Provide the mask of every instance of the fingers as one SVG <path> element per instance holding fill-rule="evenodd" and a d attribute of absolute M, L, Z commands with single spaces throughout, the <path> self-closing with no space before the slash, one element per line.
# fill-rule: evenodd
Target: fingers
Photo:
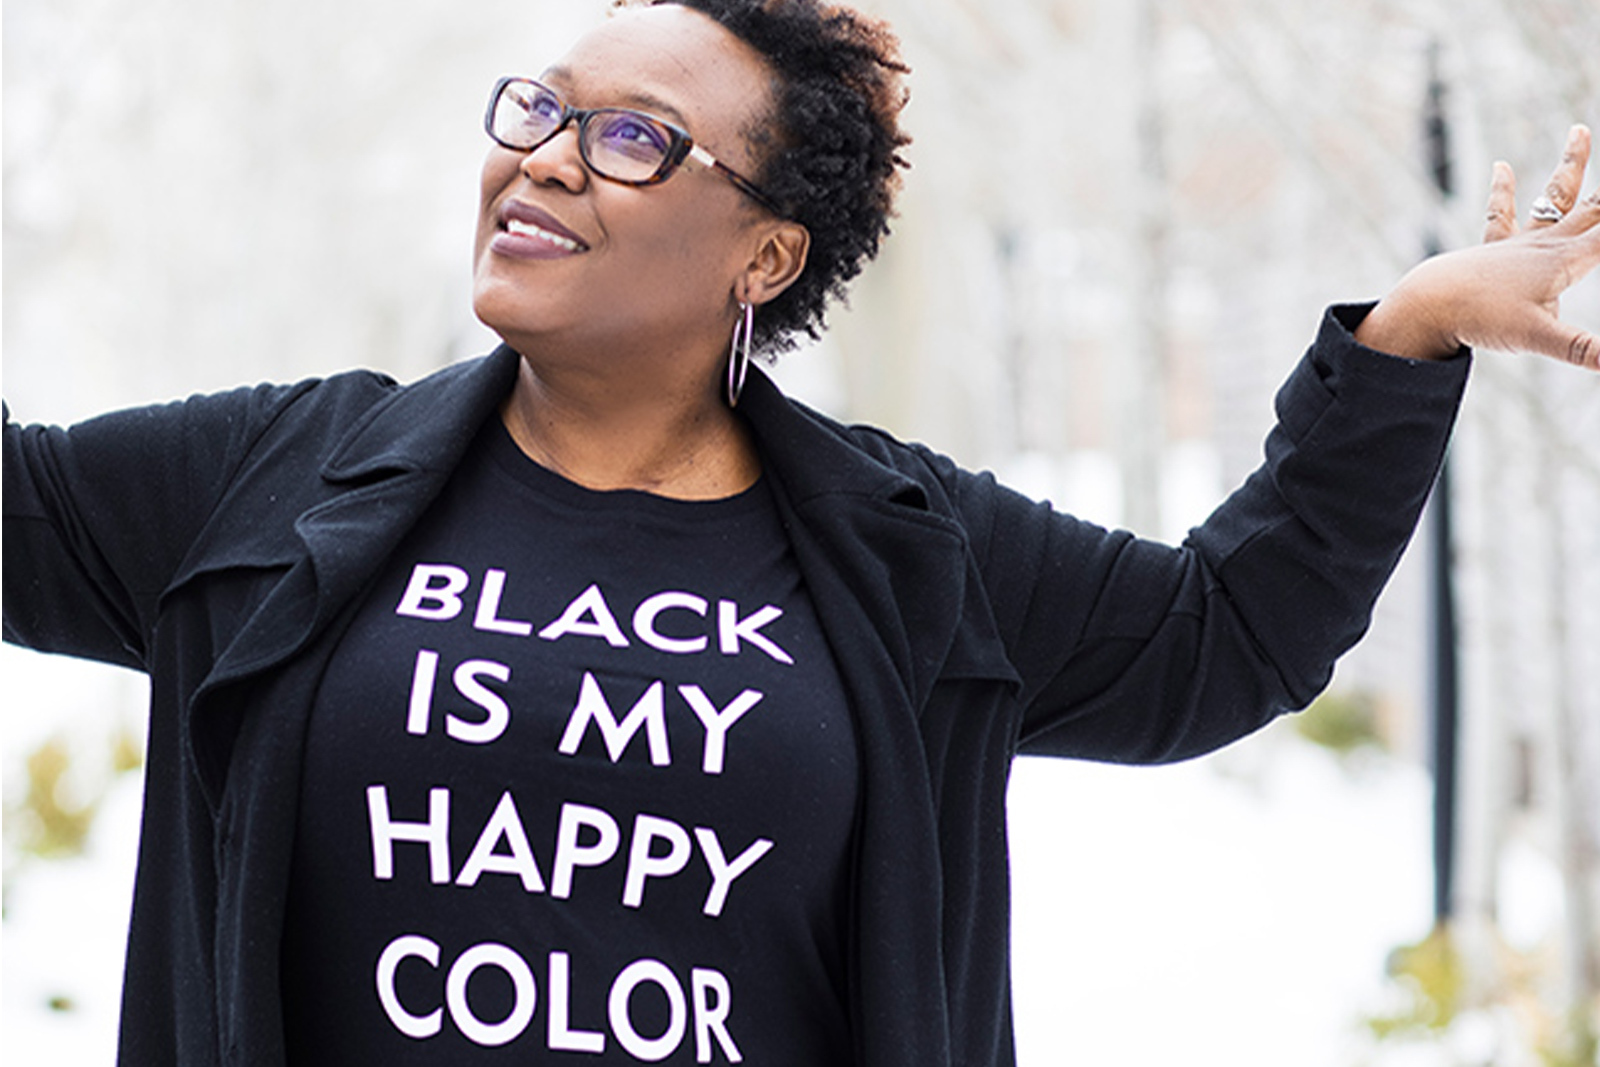
<path fill-rule="evenodd" d="M 1579 367 L 1593 371 L 1600 371 L 1600 336 L 1552 317 L 1541 324 L 1527 337 L 1525 346 L 1528 351 L 1546 355 Z"/>
<path fill-rule="evenodd" d="M 1493 167 L 1483 241 L 1489 243 L 1513 237 L 1518 231 L 1515 203 L 1516 182 L 1514 173 L 1509 164 L 1498 160 Z"/>
<path fill-rule="evenodd" d="M 1600 187 L 1597 187 L 1573 207 L 1553 234 L 1567 239 L 1567 268 L 1572 285 L 1600 267 Z"/>
<path fill-rule="evenodd" d="M 1579 331 L 1569 339 L 1565 357 L 1568 362 L 1592 371 L 1600 371 L 1600 336 L 1590 333 Z"/>
<path fill-rule="evenodd" d="M 1533 202 L 1530 228 L 1540 228 L 1553 225 L 1574 208 L 1581 192 L 1583 179 L 1591 151 L 1591 134 L 1587 127 L 1575 124 L 1569 132 L 1562 158 L 1540 196 Z"/>
<path fill-rule="evenodd" d="M 1600 223 L 1600 185 L 1575 206 L 1567 215 L 1570 225 L 1581 232 L 1591 230 Z"/>
<path fill-rule="evenodd" d="M 1531 204 L 1528 230 L 1540 230 L 1571 220 L 1567 229 L 1582 232 L 1600 224 L 1600 187 L 1580 201 L 1584 177 L 1592 150 L 1592 133 L 1585 125 L 1574 125 L 1569 132 L 1562 158 L 1541 193 Z M 1491 243 L 1515 236 L 1520 231 L 1516 210 L 1516 181 L 1509 164 L 1496 161 L 1491 180 L 1483 242 Z"/>

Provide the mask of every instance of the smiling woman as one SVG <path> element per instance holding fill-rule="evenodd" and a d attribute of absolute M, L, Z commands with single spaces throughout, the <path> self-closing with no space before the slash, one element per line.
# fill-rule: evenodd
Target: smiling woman
<path fill-rule="evenodd" d="M 1596 365 L 1600 343 L 1554 317 L 1558 293 L 1600 262 L 1600 196 L 1578 199 L 1590 139 L 1577 129 L 1527 234 L 1518 234 L 1509 171 L 1496 176 L 1490 245 L 1429 261 L 1374 307 L 1335 307 L 1282 392 L 1265 465 L 1180 547 L 1161 546 L 1075 520 L 874 429 L 843 427 L 785 398 L 747 359 L 811 330 L 884 236 L 901 165 L 902 66 L 885 26 L 812 0 L 672 0 L 622 9 L 544 69 L 502 79 L 491 93 L 473 265 L 473 309 L 505 342 L 493 353 L 407 385 L 364 371 L 105 416 L 70 429 L 5 426 L 5 637 L 150 672 L 152 721 L 141 857 L 125 984 L 121 1059 L 128 1064 L 482 1063 L 493 1048 L 532 1062 L 777 1062 L 898 1067 L 1010 1063 L 1005 802 L 1011 762 L 1022 752 L 1135 763 L 1178 760 L 1214 749 L 1313 699 L 1366 624 L 1430 489 L 1468 370 L 1463 345 L 1493 340 Z"/>

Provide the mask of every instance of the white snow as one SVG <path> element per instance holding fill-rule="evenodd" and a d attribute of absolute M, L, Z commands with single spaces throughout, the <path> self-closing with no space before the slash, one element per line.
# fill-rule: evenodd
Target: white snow
<path fill-rule="evenodd" d="M 1424 937 L 1431 924 L 1429 781 L 1418 769 L 1386 759 L 1346 773 L 1332 756 L 1292 738 L 1253 739 L 1218 757 L 1167 768 L 1127 768 L 1025 759 L 1016 767 L 1012 789 L 1015 1008 L 1022 1065 L 1224 1063 L 1232 1067 L 1347 1067 L 1369 1043 L 1360 1020 L 1382 1007 L 1388 951 Z"/>

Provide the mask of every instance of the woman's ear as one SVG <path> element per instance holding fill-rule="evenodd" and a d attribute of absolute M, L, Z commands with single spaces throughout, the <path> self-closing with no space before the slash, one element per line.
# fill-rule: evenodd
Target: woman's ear
<path fill-rule="evenodd" d="M 764 229 L 755 253 L 745 271 L 742 300 L 759 306 L 780 296 L 802 273 L 806 263 L 810 241 L 809 231 L 798 222 L 781 221 Z"/>

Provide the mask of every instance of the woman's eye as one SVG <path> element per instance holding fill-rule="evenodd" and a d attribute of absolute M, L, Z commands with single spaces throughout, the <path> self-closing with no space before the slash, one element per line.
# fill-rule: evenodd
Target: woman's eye
<path fill-rule="evenodd" d="M 605 125 L 603 138 L 609 147 L 632 152 L 660 152 L 666 149 L 667 140 L 655 126 L 647 121 L 629 116 L 618 116 Z"/>
<path fill-rule="evenodd" d="M 556 98 L 546 95 L 540 95 L 528 101 L 527 107 L 530 117 L 537 120 L 550 122 L 559 121 L 564 111 L 560 102 Z"/>

